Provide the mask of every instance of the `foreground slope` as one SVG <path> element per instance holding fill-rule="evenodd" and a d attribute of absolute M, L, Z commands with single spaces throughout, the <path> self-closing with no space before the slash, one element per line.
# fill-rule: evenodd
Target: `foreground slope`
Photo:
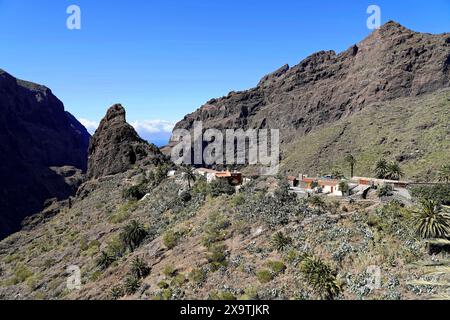
<path fill-rule="evenodd" d="M 163 178 L 164 168 L 142 167 L 90 181 L 81 188 L 71 208 L 66 207 L 59 214 L 27 231 L 21 231 L 0 243 L 0 297 L 14 299 L 162 299 L 317 299 L 323 297 L 323 292 L 316 290 L 302 267 L 306 258 L 313 257 L 326 264 L 336 277 L 335 283 L 342 289 L 336 299 L 418 299 L 437 297 L 445 292 L 445 273 L 429 274 L 449 259 L 442 253 L 432 257 L 427 255 L 424 242 L 418 238 L 411 224 L 410 211 L 395 204 L 382 204 L 375 200 L 352 204 L 343 202 L 320 211 L 286 194 L 275 178 L 258 180 L 237 195 L 229 195 L 212 192 L 201 179 L 188 194 L 179 192 L 188 188 L 181 177 Z M 145 231 L 145 236 L 132 251 L 124 245 L 123 234 L 133 221 L 138 221 Z M 69 290 L 66 285 L 70 275 L 67 271 L 68 266 L 77 266 L 81 269 L 82 284 L 80 290 Z M 124 192 L 133 186 L 147 187 L 148 195 L 140 201 L 124 198 Z M 368 286 L 374 266 L 381 269 L 381 287 L 375 288 Z M 279 232 L 291 240 L 286 242 L 274 242 L 274 235 Z"/>

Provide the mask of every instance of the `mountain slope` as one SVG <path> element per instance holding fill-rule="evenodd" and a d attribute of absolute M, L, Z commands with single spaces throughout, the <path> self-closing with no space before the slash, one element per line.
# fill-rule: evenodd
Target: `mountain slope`
<path fill-rule="evenodd" d="M 364 40 L 338 55 L 332 51 L 324 51 L 313 54 L 292 68 L 285 66 L 263 78 L 255 88 L 241 92 L 232 92 L 226 97 L 211 100 L 195 112 L 188 115 L 176 125 L 176 129 L 181 128 L 191 130 L 195 121 L 202 121 L 204 128 L 224 129 L 229 128 L 265 128 L 280 129 L 284 158 L 289 157 L 292 151 L 287 145 L 306 136 L 318 127 L 324 128 L 341 120 L 351 122 L 351 116 L 370 106 L 376 106 L 380 109 L 389 108 L 389 102 L 397 99 L 409 97 L 414 100 L 450 86 L 450 34 L 435 35 L 414 32 L 392 21 L 387 23 Z M 340 150 L 329 148 L 331 154 L 350 150 Z M 296 169 L 305 172 L 312 166 L 304 166 Z M 375 112 L 367 115 L 378 118 Z M 442 125 L 446 119 L 437 119 Z M 381 111 L 387 115 L 387 110 Z"/>
<path fill-rule="evenodd" d="M 79 182 L 83 171 L 87 170 L 87 150 L 90 136 L 86 130 L 72 115 L 65 111 L 62 102 L 52 94 L 51 90 L 43 86 L 17 79 L 0 69 L 0 179 L 2 183 L 0 187 L 0 239 L 20 228 L 21 221 L 26 217 L 42 210 L 44 205 L 44 201 L 51 198 L 63 199 L 74 193 Z M 70 175 L 75 175 L 79 178 L 70 179 Z"/>
<path fill-rule="evenodd" d="M 373 176 L 374 164 L 382 157 L 398 161 L 401 165 L 407 177 L 417 181 L 429 181 L 434 179 L 437 171 L 450 160 L 450 90 L 446 89 L 431 94 L 427 94 L 412 98 L 402 98 L 383 103 L 373 104 L 356 113 L 328 125 L 322 125 L 315 128 L 307 135 L 298 137 L 295 142 L 285 146 L 285 157 L 283 161 L 283 169 L 296 175 L 302 170 L 312 175 L 330 173 L 333 168 L 349 176 L 350 172 L 349 166 L 345 161 L 345 154 L 350 153 L 354 154 L 357 161 L 355 168 L 355 176 Z"/>

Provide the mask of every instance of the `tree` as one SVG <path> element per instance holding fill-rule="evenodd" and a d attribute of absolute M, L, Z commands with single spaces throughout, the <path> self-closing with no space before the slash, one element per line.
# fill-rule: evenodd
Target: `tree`
<path fill-rule="evenodd" d="M 450 237 L 450 215 L 448 207 L 444 207 L 437 202 L 433 200 L 427 200 L 423 199 L 420 203 L 420 206 L 414 211 L 415 215 L 415 219 L 417 230 L 420 236 L 425 239 L 436 238 L 446 238 Z"/>
<path fill-rule="evenodd" d="M 449 184 L 450 180 L 450 164 L 448 164 L 441 167 L 438 172 L 438 178 L 439 182 L 443 182 L 447 184 Z"/>
<path fill-rule="evenodd" d="M 375 168 L 375 174 L 378 179 L 385 179 L 387 175 L 388 171 L 388 163 L 385 159 L 381 159 L 377 161 Z"/>
<path fill-rule="evenodd" d="M 404 175 L 403 171 L 401 169 L 400 165 L 396 162 L 392 162 L 388 164 L 386 179 L 396 180 L 400 180 Z"/>
<path fill-rule="evenodd" d="M 191 187 L 191 183 L 195 182 L 196 180 L 196 176 L 193 168 L 189 166 L 183 166 L 181 170 L 182 171 L 184 182 L 185 180 L 188 184 L 189 190 Z"/>
<path fill-rule="evenodd" d="M 147 236 L 148 234 L 143 225 L 134 219 L 131 223 L 125 226 L 122 233 L 121 234 L 121 238 L 123 243 L 130 251 L 134 251 L 142 242 Z"/>
<path fill-rule="evenodd" d="M 351 173 L 351 179 L 354 175 L 354 167 L 357 162 L 353 155 L 352 154 L 348 154 L 345 158 L 345 161 L 350 165 Z"/>
<path fill-rule="evenodd" d="M 350 193 L 350 189 L 349 184 L 345 181 L 341 181 L 339 184 L 339 189 L 342 193 L 344 195 L 349 195 Z"/>
<path fill-rule="evenodd" d="M 333 300 L 339 295 L 341 291 L 341 287 L 338 282 L 336 276 L 335 272 L 324 262 L 320 258 L 310 257 L 306 257 L 302 262 L 300 266 L 300 270 L 304 275 L 309 284 L 320 298 L 328 300 Z"/>

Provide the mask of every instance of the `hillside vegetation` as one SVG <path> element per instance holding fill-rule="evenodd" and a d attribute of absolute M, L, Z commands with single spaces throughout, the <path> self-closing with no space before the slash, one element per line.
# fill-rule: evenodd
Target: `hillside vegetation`
<path fill-rule="evenodd" d="M 190 190 L 182 178 L 164 178 L 165 167 L 154 169 L 141 167 L 86 183 L 79 191 L 72 207 L 63 207 L 57 216 L 44 218 L 41 222 L 0 242 L 0 297 L 16 299 L 400 299 L 435 298 L 445 294 L 448 274 L 441 266 L 448 264 L 448 255 L 444 252 L 431 256 L 427 253 L 426 244 L 418 235 L 412 219 L 412 209 L 395 202 L 371 200 L 352 204 L 344 201 L 307 202 L 289 194 L 283 182 L 275 178 L 266 178 L 255 181 L 236 195 L 221 194 L 221 187 L 207 184 L 199 178 Z M 82 285 L 80 290 L 68 290 L 67 285 L 67 268 L 74 265 L 81 269 Z M 372 278 L 373 266 L 381 269 L 381 287 L 377 288 L 368 285 Z M 147 194 L 141 201 L 142 194 L 137 189 Z"/>
<path fill-rule="evenodd" d="M 434 180 L 437 170 L 447 163 L 450 156 L 450 90 L 445 90 L 436 93 L 413 98 L 401 98 L 388 103 L 374 104 L 348 117 L 329 125 L 317 127 L 307 135 L 299 137 L 295 143 L 285 146 L 284 158 L 282 164 L 285 170 L 295 174 L 302 173 L 313 175 L 315 174 L 330 173 L 334 168 L 350 176 L 349 167 L 345 160 L 345 155 L 349 153 L 353 154 L 357 161 L 355 168 L 355 176 L 373 176 L 373 167 L 379 158 L 384 158 L 399 161 L 408 179 L 420 181 Z"/>

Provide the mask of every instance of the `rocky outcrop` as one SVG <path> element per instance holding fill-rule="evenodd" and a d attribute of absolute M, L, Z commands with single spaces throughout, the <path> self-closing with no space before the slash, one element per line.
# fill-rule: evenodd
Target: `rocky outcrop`
<path fill-rule="evenodd" d="M 289 142 L 309 132 L 315 127 L 328 124 L 349 116 L 371 104 L 403 97 L 412 97 L 432 92 L 450 86 L 450 34 L 434 35 L 414 32 L 396 23 L 391 21 L 362 41 L 339 54 L 332 51 L 322 51 L 309 56 L 294 67 L 285 66 L 263 78 L 255 88 L 241 92 L 232 92 L 226 97 L 211 100 L 195 112 L 188 115 L 176 125 L 175 129 L 192 129 L 194 121 L 203 121 L 203 127 L 220 129 L 229 128 L 269 128 L 280 129 L 283 142 Z"/>
<path fill-rule="evenodd" d="M 156 165 L 163 163 L 167 160 L 157 147 L 141 139 L 132 126 L 126 122 L 126 113 L 124 108 L 120 104 L 116 104 L 109 109 L 106 115 L 102 120 L 90 143 L 89 150 L 88 171 L 87 175 L 89 179 L 94 179 L 127 171 L 137 164 L 147 165 L 151 164 Z"/>
<path fill-rule="evenodd" d="M 62 102 L 52 94 L 51 90 L 43 86 L 17 79 L 0 69 L 0 225 L 0 238 L 20 229 L 21 222 L 24 218 L 42 210 L 45 200 L 51 198 L 64 199 L 73 194 L 80 183 L 80 177 L 87 167 L 87 150 L 90 136 L 86 130 L 72 115 L 65 111 Z"/>

